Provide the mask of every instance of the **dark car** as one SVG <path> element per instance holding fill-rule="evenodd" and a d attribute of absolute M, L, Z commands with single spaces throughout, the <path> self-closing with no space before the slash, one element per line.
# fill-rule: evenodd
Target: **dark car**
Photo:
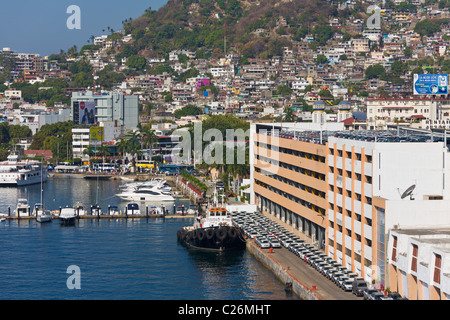
<path fill-rule="evenodd" d="M 355 279 L 352 286 L 352 293 L 359 297 L 362 296 L 365 290 L 368 289 L 367 283 L 363 280 Z"/>
<path fill-rule="evenodd" d="M 399 293 L 395 292 L 390 292 L 392 293 L 388 293 L 388 297 L 392 298 L 394 300 L 401 300 L 403 299 L 401 295 Z"/>

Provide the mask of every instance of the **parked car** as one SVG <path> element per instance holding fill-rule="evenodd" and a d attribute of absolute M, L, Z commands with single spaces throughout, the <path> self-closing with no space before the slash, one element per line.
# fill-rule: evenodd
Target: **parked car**
<path fill-rule="evenodd" d="M 265 237 L 257 236 L 259 237 L 255 237 L 255 242 L 259 247 L 263 249 L 266 248 L 270 248 L 270 243 Z"/>
<path fill-rule="evenodd" d="M 401 300 L 403 299 L 401 295 L 399 293 L 395 292 L 392 292 L 388 293 L 388 296 L 392 298 L 392 300 Z"/>
<path fill-rule="evenodd" d="M 336 279 L 331 279 L 338 287 L 342 288 L 342 286 L 344 282 L 345 281 L 350 280 L 352 279 L 350 279 L 344 275 L 341 275 L 335 278 Z"/>
<path fill-rule="evenodd" d="M 321 268 L 320 272 L 326 277 L 327 277 L 328 271 L 333 269 L 333 266 L 332 266 L 328 264 L 326 265 L 325 266 Z"/>
<path fill-rule="evenodd" d="M 331 280 L 336 284 L 338 284 L 338 281 L 340 277 L 344 277 L 346 275 L 342 272 L 337 272 L 333 274 L 330 280 Z"/>
<path fill-rule="evenodd" d="M 270 245 L 273 248 L 281 248 L 281 244 L 280 243 L 277 239 L 273 238 L 271 238 L 269 239 Z"/>
<path fill-rule="evenodd" d="M 384 298 L 384 294 L 380 292 L 377 291 L 377 292 L 371 294 L 367 300 L 385 300 Z"/>
<path fill-rule="evenodd" d="M 363 292 L 368 288 L 367 283 L 363 280 L 361 280 L 357 278 L 357 279 L 354 280 L 352 286 L 352 293 L 356 295 L 357 296 L 363 296 Z"/>
<path fill-rule="evenodd" d="M 345 291 L 352 291 L 353 280 L 349 279 L 345 280 L 344 280 L 341 286 L 341 290 L 342 289 Z"/>
<path fill-rule="evenodd" d="M 379 292 L 378 290 L 369 288 L 363 292 L 363 296 L 364 300 L 374 300 L 371 297 L 373 293 Z"/>

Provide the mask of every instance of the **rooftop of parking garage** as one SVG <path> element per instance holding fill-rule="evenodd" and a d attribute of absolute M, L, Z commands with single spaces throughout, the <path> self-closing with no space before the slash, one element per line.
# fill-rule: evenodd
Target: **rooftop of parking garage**
<path fill-rule="evenodd" d="M 419 142 L 440 142 L 444 141 L 444 137 L 442 133 L 439 133 L 421 130 L 422 131 L 407 130 L 403 129 L 399 130 L 378 130 L 332 131 L 322 131 L 312 130 L 298 131 L 290 129 L 275 130 L 272 131 L 267 129 L 266 134 L 272 136 L 281 138 L 320 144 L 325 144 L 331 136 L 332 137 L 361 141 L 372 142 L 404 143 Z M 264 131 L 260 131 L 259 133 L 264 133 Z"/>

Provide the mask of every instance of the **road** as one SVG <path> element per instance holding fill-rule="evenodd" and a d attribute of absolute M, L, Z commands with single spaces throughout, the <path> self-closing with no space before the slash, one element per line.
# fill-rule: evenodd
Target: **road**
<path fill-rule="evenodd" d="M 271 254 L 268 249 L 261 249 L 265 253 L 280 264 L 283 268 L 288 270 L 289 274 L 306 287 L 311 288 L 315 285 L 316 290 L 313 292 L 323 300 L 363 300 L 363 297 L 357 297 L 350 292 L 346 292 L 338 287 L 330 280 L 325 277 L 316 270 L 287 249 L 283 247 L 274 249 Z"/>

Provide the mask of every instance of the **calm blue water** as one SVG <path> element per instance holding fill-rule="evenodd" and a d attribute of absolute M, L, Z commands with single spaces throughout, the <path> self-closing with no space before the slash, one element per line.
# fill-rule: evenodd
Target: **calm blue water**
<path fill-rule="evenodd" d="M 192 219 L 158 219 L 105 219 L 79 220 L 74 227 L 61 227 L 57 221 L 42 225 L 30 220 L 0 222 L 0 299 L 113 299 L 146 300 L 257 299 L 296 299 L 284 293 L 284 285 L 247 252 L 209 253 L 189 250 L 177 243 L 176 232 L 181 226 L 192 224 Z M 122 181 L 98 181 L 88 181 L 81 179 L 68 179 L 52 178 L 44 185 L 45 205 L 51 210 L 80 200 L 86 205 L 98 201 L 105 211 L 108 204 L 126 205 L 114 196 Z M 5 212 L 9 206 L 12 212 L 18 197 L 28 198 L 31 205 L 40 200 L 40 185 L 20 189 L 12 188 L 0 188 L 0 212 Z M 67 268 L 72 265 L 79 266 L 81 289 L 68 290 L 66 283 L 68 277 Z"/>

